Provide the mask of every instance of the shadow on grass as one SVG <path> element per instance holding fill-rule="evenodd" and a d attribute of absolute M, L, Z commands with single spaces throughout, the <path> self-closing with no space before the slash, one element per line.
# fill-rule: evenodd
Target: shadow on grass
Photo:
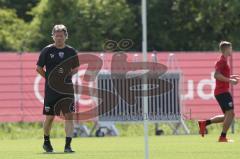
<path fill-rule="evenodd" d="M 68 155 L 77 153 L 75 152 L 71 153 L 59 152 L 44 152 L 40 153 L 36 153 L 39 155 L 43 155 L 41 154 L 46 155 L 51 155 L 64 154 Z"/>

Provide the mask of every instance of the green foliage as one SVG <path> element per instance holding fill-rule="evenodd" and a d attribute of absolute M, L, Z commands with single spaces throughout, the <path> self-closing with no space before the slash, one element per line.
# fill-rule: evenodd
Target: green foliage
<path fill-rule="evenodd" d="M 2 8 L 15 9 L 18 17 L 22 19 L 23 19 L 28 22 L 32 20 L 33 16 L 28 13 L 31 11 L 32 7 L 36 6 L 36 4 L 41 0 L 0 0 L 0 6 L 1 6 L 0 8 Z"/>
<path fill-rule="evenodd" d="M 217 44 L 222 40 L 228 40 L 233 42 L 235 49 L 239 49 L 239 39 L 237 36 L 240 30 L 239 31 L 238 27 L 240 23 L 238 9 L 240 6 L 240 2 L 236 0 L 225 1 L 221 0 L 204 0 L 198 1 L 172 0 L 164 1 L 152 0 L 149 4 L 149 36 L 150 46 L 152 45 L 157 48 L 163 50 L 197 50 L 201 51 L 206 50 L 217 50 Z"/>
<path fill-rule="evenodd" d="M 35 17 L 34 21 L 37 21 L 39 24 L 39 33 L 45 35 L 38 41 L 40 48 L 52 41 L 50 35 L 52 27 L 56 24 L 61 23 L 65 24 L 68 28 L 69 32 L 69 37 L 68 43 L 74 46 L 81 51 L 102 50 L 102 46 L 105 40 L 109 39 L 118 40 L 122 38 L 134 38 L 134 29 L 136 26 L 134 20 L 134 15 L 131 11 L 127 5 L 124 0 L 119 0 L 116 2 L 112 1 L 98 0 L 83 0 L 79 1 L 75 0 L 69 0 L 66 4 L 66 0 L 51 1 L 43 0 L 39 5 L 33 12 L 36 17 Z"/>
<path fill-rule="evenodd" d="M 3 51 L 20 51 L 23 49 L 24 41 L 28 27 L 23 20 L 19 19 L 16 14 L 14 10 L 6 9 L 1 9 L 0 12 L 0 50 Z"/>
<path fill-rule="evenodd" d="M 124 38 L 131 38 L 134 42 L 134 46 L 131 51 L 141 51 L 142 36 L 141 33 L 142 29 L 141 18 L 141 0 L 118 0 L 116 1 L 104 0 L 24 0 L 20 1 L 16 0 L 0 0 L 1 15 L 0 38 L 0 49 L 10 51 L 14 50 L 19 51 L 23 50 L 28 51 L 38 51 L 46 45 L 52 42 L 51 35 L 51 29 L 55 24 L 62 23 L 68 27 L 69 33 L 69 40 L 66 42 L 81 51 L 102 51 L 102 46 L 107 39 L 119 41 Z M 222 40 L 228 40 L 232 42 L 235 50 L 240 50 L 240 40 L 238 37 L 240 31 L 239 27 L 240 23 L 238 8 L 240 8 L 240 0 L 203 0 L 199 1 L 193 0 L 150 0 L 147 7 L 148 13 L 148 51 L 155 49 L 160 51 L 164 50 L 171 51 L 180 50 L 191 51 L 195 50 L 198 51 L 217 50 L 217 44 Z"/>

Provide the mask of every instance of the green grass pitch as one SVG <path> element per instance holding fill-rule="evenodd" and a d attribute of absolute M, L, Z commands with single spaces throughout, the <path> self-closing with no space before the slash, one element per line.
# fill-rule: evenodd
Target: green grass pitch
<path fill-rule="evenodd" d="M 0 141 L 0 158 L 3 159 L 144 159 L 144 137 L 111 137 L 97 138 L 77 138 L 73 140 L 72 146 L 76 153 L 72 154 L 63 154 L 64 138 L 60 138 L 52 139 L 52 144 L 56 152 L 52 154 L 44 154 L 42 148 L 42 139 L 4 139 Z M 204 159 L 235 159 L 240 157 L 240 137 L 238 134 L 234 135 L 230 134 L 229 136 L 236 142 L 232 143 L 217 143 L 218 135 L 208 135 L 203 138 L 198 135 L 188 135 L 166 136 L 149 136 L 150 159 Z"/>

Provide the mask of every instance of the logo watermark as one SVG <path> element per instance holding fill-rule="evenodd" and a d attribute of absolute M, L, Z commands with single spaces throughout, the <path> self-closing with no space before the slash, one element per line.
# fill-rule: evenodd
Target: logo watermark
<path fill-rule="evenodd" d="M 107 41 L 103 46 L 105 52 L 109 51 L 114 52 L 112 57 L 110 71 L 109 69 L 111 84 L 111 89 L 90 87 L 87 85 L 75 85 L 72 83 L 66 83 L 65 78 L 72 74 L 72 71 L 76 69 L 81 65 L 87 64 L 87 68 L 82 80 L 86 83 L 97 81 L 99 75 L 103 66 L 103 60 L 98 56 L 91 54 L 79 54 L 68 59 L 62 62 L 50 72 L 47 82 L 48 86 L 57 93 L 62 95 L 62 98 L 55 103 L 54 108 L 55 114 L 64 119 L 66 114 L 72 113 L 72 120 L 89 120 L 105 114 L 115 109 L 119 103 L 119 99 L 123 100 L 127 105 L 132 106 L 136 104 L 137 99 L 146 96 L 152 96 L 150 97 L 158 96 L 169 91 L 173 87 L 171 83 L 160 78 L 167 71 L 167 67 L 161 63 L 153 62 L 128 62 L 128 55 L 123 52 L 133 47 L 133 41 L 129 39 L 123 39 L 118 42 L 111 40 Z M 89 110 L 82 112 L 75 112 L 74 105 L 74 87 L 76 92 L 80 94 L 97 98 L 97 106 Z M 117 82 L 119 78 L 125 86 L 125 90 L 122 91 L 121 83 Z M 144 84 L 143 76 L 146 76 L 148 80 Z M 144 85 L 147 85 L 147 90 L 142 89 Z M 151 79 L 155 79 L 155 83 L 151 83 Z M 114 102 L 106 102 L 111 99 Z M 90 90 L 96 93 L 89 93 Z M 102 92 L 100 96 L 98 92 Z"/>

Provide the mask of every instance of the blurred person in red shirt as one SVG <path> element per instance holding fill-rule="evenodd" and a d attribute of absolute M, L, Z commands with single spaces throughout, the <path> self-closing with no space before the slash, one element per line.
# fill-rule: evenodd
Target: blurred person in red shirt
<path fill-rule="evenodd" d="M 219 49 L 221 53 L 222 54 L 218 60 L 215 65 L 215 72 L 214 77 L 216 80 L 216 84 L 214 92 L 214 95 L 224 115 L 219 115 L 207 120 L 204 120 L 198 121 L 199 129 L 200 134 L 204 137 L 204 135 L 207 126 L 213 123 L 222 123 L 223 121 L 223 128 L 220 136 L 218 141 L 221 142 L 232 142 L 233 140 L 228 139 L 226 136 L 228 130 L 234 118 L 234 105 L 231 93 L 229 91 L 229 86 L 230 84 L 234 85 L 238 84 L 240 77 L 239 75 L 230 75 L 230 68 L 228 64 L 228 57 L 231 56 L 232 52 L 232 45 L 230 42 L 226 41 L 221 41 L 219 45 Z"/>

